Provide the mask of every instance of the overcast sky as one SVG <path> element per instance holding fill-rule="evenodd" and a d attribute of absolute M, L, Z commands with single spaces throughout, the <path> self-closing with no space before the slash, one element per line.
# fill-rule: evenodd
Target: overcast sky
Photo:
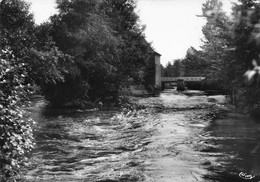
<path fill-rule="evenodd" d="M 139 0 L 137 5 L 137 13 L 139 14 L 140 18 L 142 24 L 146 25 L 145 33 L 148 41 L 151 42 L 156 51 L 162 55 L 161 62 L 164 66 L 169 61 L 180 58 L 184 57 L 188 48 L 192 46 L 198 49 L 201 44 L 200 40 L 203 36 L 201 29 L 205 23 L 205 19 L 200 17 L 195 16 L 201 14 L 201 10 L 202 4 L 206 0 Z M 48 19 L 50 15 L 54 14 L 56 12 L 55 7 L 55 0 L 26 0 L 31 3 L 31 10 L 34 14 L 36 23 L 39 24 Z M 225 6 L 223 8 L 227 10 L 230 9 L 230 2 L 233 0 L 223 0 Z"/>

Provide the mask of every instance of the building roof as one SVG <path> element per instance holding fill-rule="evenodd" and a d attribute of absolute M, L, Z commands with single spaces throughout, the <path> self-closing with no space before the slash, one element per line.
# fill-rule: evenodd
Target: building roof
<path fill-rule="evenodd" d="M 145 44 L 149 45 L 149 52 L 159 56 L 161 56 L 161 54 L 160 54 L 154 50 L 154 47 L 153 49 L 150 43 L 147 43 L 149 42 L 145 39 L 143 39 L 143 40 Z"/>
<path fill-rule="evenodd" d="M 159 52 L 154 51 L 154 54 L 160 56 L 162 55 L 158 53 Z"/>

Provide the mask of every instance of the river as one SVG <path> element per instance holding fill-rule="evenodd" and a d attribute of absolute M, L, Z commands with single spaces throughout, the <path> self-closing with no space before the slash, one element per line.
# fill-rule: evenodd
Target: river
<path fill-rule="evenodd" d="M 40 100 L 29 110 L 36 122 L 34 134 L 36 145 L 30 157 L 30 164 L 23 172 L 23 181 L 30 182 L 54 182 L 58 181 L 67 182 L 77 182 L 81 181 L 88 182 L 173 182 L 214 181 L 260 181 L 260 141 L 260 125 L 257 120 L 235 112 L 226 107 L 227 100 L 225 96 L 221 95 L 208 96 L 203 92 L 195 91 L 178 92 L 172 89 L 163 91 L 158 97 L 140 98 L 133 98 L 139 105 L 143 105 L 146 109 L 126 113 L 118 110 L 79 110 L 75 111 L 67 110 L 48 110 Z"/>

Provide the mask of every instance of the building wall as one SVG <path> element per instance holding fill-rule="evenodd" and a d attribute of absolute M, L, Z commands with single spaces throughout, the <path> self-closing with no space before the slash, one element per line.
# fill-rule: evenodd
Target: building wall
<path fill-rule="evenodd" d="M 161 67 L 160 60 L 160 56 L 156 54 L 155 57 L 155 73 L 156 71 L 155 78 L 155 86 L 159 88 L 161 88 L 162 85 L 161 80 Z"/>
<path fill-rule="evenodd" d="M 152 91 L 155 85 L 155 58 L 154 54 L 150 54 L 149 61 L 145 71 L 145 78 L 144 76 L 145 82 L 145 86 L 147 90 Z"/>

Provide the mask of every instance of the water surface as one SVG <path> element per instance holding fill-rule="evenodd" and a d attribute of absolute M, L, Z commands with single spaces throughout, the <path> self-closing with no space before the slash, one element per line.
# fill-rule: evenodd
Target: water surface
<path fill-rule="evenodd" d="M 132 182 L 143 181 L 166 182 L 185 181 L 189 182 L 198 181 L 246 181 L 239 176 L 240 171 L 256 177 L 248 181 L 260 181 L 260 146 L 259 142 L 260 132 L 260 124 L 254 119 L 227 109 L 225 105 L 227 101 L 226 97 L 222 95 L 206 96 L 203 92 L 195 91 L 188 91 L 181 93 L 174 90 L 166 90 L 158 97 L 152 97 L 134 100 L 149 109 L 132 113 L 127 117 L 118 110 L 88 111 L 72 111 L 46 110 L 41 102 L 37 103 L 32 110 L 36 121 L 35 136 L 37 145 L 30 158 L 31 164 L 24 173 L 24 181 L 38 182 L 43 181 L 61 181 L 65 182 L 82 181 Z"/>

